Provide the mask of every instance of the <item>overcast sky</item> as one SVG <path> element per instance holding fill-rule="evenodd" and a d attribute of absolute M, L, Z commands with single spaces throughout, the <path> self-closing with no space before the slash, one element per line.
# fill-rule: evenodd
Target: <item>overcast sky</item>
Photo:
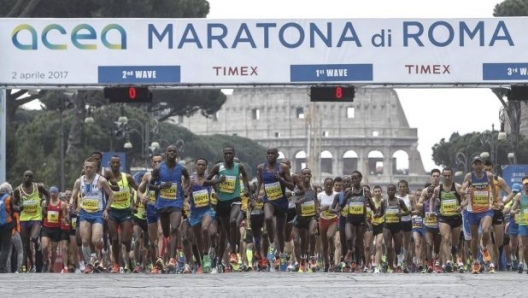
<path fill-rule="evenodd" d="M 222 19 L 289 18 L 444 18 L 481 18 L 492 17 L 493 9 L 500 1 L 494 0 L 450 0 L 436 1 L 414 0 L 369 0 L 361 1 L 339 0 L 310 1 L 302 0 L 208 0 L 211 8 L 208 18 Z M 501 106 L 499 101 L 492 93 L 490 89 L 396 89 L 411 127 L 418 128 L 419 144 L 418 148 L 421 154 L 425 169 L 429 170 L 435 167 L 432 157 L 431 147 L 442 138 L 448 139 L 452 132 L 458 132 L 462 134 L 475 131 L 491 130 L 491 125 L 495 124 L 496 130 L 499 126 L 498 114 Z"/>

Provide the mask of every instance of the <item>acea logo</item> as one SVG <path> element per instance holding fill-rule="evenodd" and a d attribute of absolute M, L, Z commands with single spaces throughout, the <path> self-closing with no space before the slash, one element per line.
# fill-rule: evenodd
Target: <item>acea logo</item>
<path fill-rule="evenodd" d="M 12 32 L 12 42 L 15 47 L 21 50 L 38 50 L 41 43 L 44 47 L 53 50 L 66 50 L 71 46 L 83 50 L 97 50 L 99 38 L 103 46 L 109 49 L 116 50 L 127 50 L 127 35 L 125 29 L 121 26 L 117 24 L 110 24 L 103 27 L 100 33 L 100 38 L 94 27 L 88 24 L 80 24 L 76 26 L 69 32 L 62 26 L 58 24 L 51 24 L 46 26 L 41 32 L 37 31 L 34 27 L 28 24 L 22 24 L 15 27 Z"/>

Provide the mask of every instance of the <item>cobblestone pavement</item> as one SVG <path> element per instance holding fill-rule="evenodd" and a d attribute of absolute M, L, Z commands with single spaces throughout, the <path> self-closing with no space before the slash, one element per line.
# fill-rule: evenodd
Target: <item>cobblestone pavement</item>
<path fill-rule="evenodd" d="M 528 274 L 508 273 L 501 272 L 494 274 L 473 275 L 469 274 L 359 274 L 329 273 L 324 274 L 314 273 L 237 273 L 210 275 L 160 275 L 156 276 L 143 274 L 94 274 L 90 275 L 72 274 L 0 274 L 0 297 L 47 297 L 51 298 L 70 297 L 159 297 L 243 297 L 247 298 L 258 297 L 274 298 L 317 297 L 424 297 L 432 298 L 441 297 L 484 297 L 525 297 L 528 289 Z"/>

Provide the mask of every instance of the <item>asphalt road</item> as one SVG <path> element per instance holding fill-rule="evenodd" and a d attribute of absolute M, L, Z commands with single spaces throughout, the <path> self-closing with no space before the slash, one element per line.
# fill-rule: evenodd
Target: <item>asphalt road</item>
<path fill-rule="evenodd" d="M 485 274 L 477 275 L 452 273 L 448 274 L 358 274 L 336 273 L 253 273 L 242 273 L 186 275 L 109 274 L 0 274 L 0 297 L 46 297 L 50 298 L 71 297 L 156 297 L 187 297 L 191 298 L 202 297 L 243 297 L 247 298 L 260 297 L 272 298 L 319 297 L 426 297 L 430 298 L 443 297 L 478 297 L 482 298 L 493 297 L 525 297 L 528 289 L 528 274 L 508 273 Z"/>

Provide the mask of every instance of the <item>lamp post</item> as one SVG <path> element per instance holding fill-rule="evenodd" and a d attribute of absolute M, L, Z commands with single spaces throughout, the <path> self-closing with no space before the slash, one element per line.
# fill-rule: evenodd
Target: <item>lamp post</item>
<path fill-rule="evenodd" d="M 154 132 L 157 128 L 157 121 L 154 119 L 150 119 L 144 123 L 136 119 L 128 119 L 124 114 L 124 109 L 122 106 L 121 115 L 117 120 L 118 128 L 118 132 L 120 131 L 124 132 L 124 135 L 126 139 L 124 146 L 125 149 L 129 149 L 133 148 L 133 144 L 130 140 L 130 132 L 136 132 L 140 136 L 142 143 L 142 156 L 144 160 L 145 164 L 145 169 L 149 168 L 148 167 L 148 159 L 150 147 L 149 146 L 151 129 Z M 133 122 L 140 126 L 140 130 L 135 129 L 128 126 L 129 122 Z M 151 121 L 154 120 L 154 124 L 151 128 Z"/>
<path fill-rule="evenodd" d="M 461 151 L 458 151 L 455 156 L 455 162 L 457 166 L 457 169 L 463 168 L 463 171 L 458 170 L 455 172 L 455 176 L 461 176 L 471 171 L 471 163 L 473 159 L 477 156 L 480 156 L 482 159 L 482 153 L 473 153 L 468 160 L 467 154 Z"/>
<path fill-rule="evenodd" d="M 74 100 L 77 94 L 77 90 L 73 89 L 69 89 L 65 91 L 67 92 L 63 92 L 59 99 L 60 99 L 59 112 L 59 134 L 60 138 L 59 143 L 59 156 L 60 170 L 59 168 L 60 176 L 60 190 L 64 192 L 65 186 L 65 157 L 64 134 L 63 115 L 66 108 L 66 100 L 70 103 Z M 35 90 L 31 91 L 35 93 Z"/>
<path fill-rule="evenodd" d="M 512 164 L 517 164 L 517 158 L 515 152 L 514 138 L 517 137 L 512 134 L 510 137 L 505 131 L 506 115 L 505 107 L 501 107 L 499 111 L 500 130 L 498 136 L 498 141 L 507 140 L 509 141 L 510 148 L 510 152 L 507 155 L 509 163 Z"/>
<path fill-rule="evenodd" d="M 455 176 L 461 176 L 468 172 L 468 162 L 467 157 L 465 153 L 459 151 L 459 152 L 456 153 L 455 158 L 455 162 L 457 166 L 457 170 L 455 173 Z M 463 171 L 458 170 L 459 169 L 462 164 L 462 167 Z"/>
<path fill-rule="evenodd" d="M 110 142 L 109 147 L 110 152 L 114 151 L 113 145 L 113 135 L 115 126 L 111 119 L 113 119 L 113 105 L 108 105 L 107 100 L 106 102 L 98 101 L 100 100 L 90 99 L 91 104 L 85 104 L 85 108 L 87 111 L 87 115 L 84 120 L 84 123 L 89 125 L 95 123 L 95 120 L 93 116 L 93 110 L 98 108 L 102 109 L 104 113 L 102 118 L 108 123 L 106 125 L 109 129 L 109 137 L 110 135 L 109 142 Z M 100 104 L 97 106 L 92 103 Z"/>
<path fill-rule="evenodd" d="M 490 152 L 486 151 L 483 151 L 480 155 L 481 158 L 486 159 L 491 159 L 492 164 L 496 164 L 498 160 L 497 158 L 498 150 L 498 141 L 499 139 L 494 137 L 495 132 L 494 128 L 494 124 L 492 124 L 492 126 L 491 135 L 481 138 L 481 142 L 483 145 L 487 143 L 488 144 L 490 148 Z"/>
<path fill-rule="evenodd" d="M 153 151 L 153 153 L 161 152 L 162 148 L 165 148 L 170 145 L 172 144 L 170 143 L 164 139 L 160 139 L 158 143 L 158 141 L 153 141 L 150 146 L 149 149 Z M 174 145 L 175 145 L 178 151 L 178 155 L 184 152 L 184 142 L 182 139 L 178 139 Z"/>

